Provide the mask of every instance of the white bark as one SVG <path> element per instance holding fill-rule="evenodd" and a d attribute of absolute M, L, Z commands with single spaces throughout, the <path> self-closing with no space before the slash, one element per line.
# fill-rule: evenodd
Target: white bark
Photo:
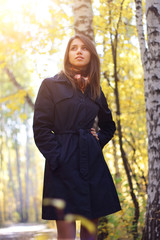
<path fill-rule="evenodd" d="M 75 33 L 83 34 L 87 36 L 92 40 L 94 39 L 93 24 L 93 14 L 92 9 L 91 0 L 74 0 L 74 5 L 73 9 L 74 17 L 74 27 Z"/>
<path fill-rule="evenodd" d="M 25 153 L 26 159 L 26 165 L 25 182 L 25 219 L 28 223 L 29 219 L 29 215 L 30 203 L 30 185 L 29 187 L 30 183 L 29 173 L 30 165 L 30 155 L 29 140 L 30 140 L 29 137 L 29 123 L 27 119 L 25 123 L 26 135 L 26 155 Z M 25 112 L 28 114 L 27 110 L 28 110 L 26 106 Z"/>
<path fill-rule="evenodd" d="M 147 70 L 148 92 L 147 111 L 148 131 L 149 141 L 148 145 L 149 161 L 149 172 L 148 179 L 149 183 L 148 188 L 148 195 L 147 212 L 148 224 L 147 229 L 148 235 L 148 239 L 156 239 L 156 240 L 160 239 L 160 220 L 159 222 L 160 216 L 160 4 L 159 0 L 147 0 L 146 3 L 147 32 L 148 48 L 148 59 Z"/>
<path fill-rule="evenodd" d="M 137 26 L 138 38 L 140 46 L 141 56 L 141 58 L 143 66 L 144 66 L 145 61 L 146 59 L 145 55 L 146 51 L 146 45 L 144 33 L 143 20 L 143 13 L 142 4 L 142 0 L 135 0 L 136 8 L 136 22 Z"/>
<path fill-rule="evenodd" d="M 141 53 L 142 57 L 142 61 L 144 69 L 145 98 L 146 102 L 147 132 L 148 130 L 148 155 L 149 161 L 148 184 L 148 197 L 147 206 L 146 223 L 143 238 L 145 240 L 159 240 L 160 238 L 160 179 L 160 0 L 146 0 L 146 11 L 147 31 L 147 35 L 148 49 L 146 49 L 145 45 L 143 38 L 143 29 L 140 23 L 142 15 L 139 11 L 142 5 L 140 0 L 135 0 L 136 4 L 136 13 L 138 18 L 137 23 L 137 27 L 140 44 Z M 139 3 L 140 8 L 137 7 Z"/>

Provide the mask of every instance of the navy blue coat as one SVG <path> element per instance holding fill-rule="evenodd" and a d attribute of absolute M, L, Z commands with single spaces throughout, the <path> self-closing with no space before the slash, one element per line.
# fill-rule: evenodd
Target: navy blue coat
<path fill-rule="evenodd" d="M 66 204 L 64 211 L 64 215 L 68 213 L 81 215 L 89 219 L 93 219 L 113 213 L 121 209 L 116 190 L 109 170 L 103 156 L 102 149 L 112 138 L 116 128 L 102 90 L 100 98 L 94 101 L 91 99 L 90 86 L 88 86 L 84 94 L 78 89 L 75 90 L 65 75 L 61 73 L 51 78 L 45 79 L 41 84 L 35 104 L 34 119 L 33 127 L 35 143 L 40 151 L 46 159 L 45 166 L 43 193 L 43 198 L 60 199 L 65 200 Z M 63 219 L 63 216 L 58 216 L 57 212 L 53 206 L 46 206 L 42 205 L 42 218 L 50 220 Z M 98 115 L 98 125 L 100 129 L 98 133 L 99 141 L 89 132 L 93 126 L 94 120 Z"/>

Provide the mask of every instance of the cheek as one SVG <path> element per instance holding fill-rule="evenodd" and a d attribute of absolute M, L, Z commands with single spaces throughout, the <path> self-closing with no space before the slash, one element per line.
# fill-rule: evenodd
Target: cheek
<path fill-rule="evenodd" d="M 71 53 L 69 53 L 68 57 L 70 64 L 72 62 L 73 56 Z"/>

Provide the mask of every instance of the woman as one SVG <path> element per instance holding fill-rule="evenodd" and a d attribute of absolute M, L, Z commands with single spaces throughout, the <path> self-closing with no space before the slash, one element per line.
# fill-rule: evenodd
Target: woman
<path fill-rule="evenodd" d="M 69 222 L 65 221 L 65 215 L 70 214 L 79 215 L 89 219 L 97 228 L 98 218 L 115 212 L 121 209 L 119 201 L 113 181 L 103 156 L 102 149 L 111 139 L 115 131 L 115 124 L 103 93 L 100 87 L 100 61 L 94 45 L 88 38 L 82 35 L 76 35 L 69 40 L 64 59 L 64 71 L 51 78 L 45 79 L 42 83 L 35 103 L 34 122 L 33 126 L 36 145 L 46 159 L 44 180 L 43 199 L 61 199 L 65 201 L 66 205 L 62 215 L 55 207 L 42 205 L 42 219 L 56 220 L 58 236 L 58 239 L 75 239 L 76 229 L 75 221 Z M 84 226 L 81 226 L 80 236 L 81 240 L 96 239 L 96 232 L 91 235 Z M 97 133 L 93 126 L 96 116 L 98 116 L 98 124 L 99 130 Z"/>

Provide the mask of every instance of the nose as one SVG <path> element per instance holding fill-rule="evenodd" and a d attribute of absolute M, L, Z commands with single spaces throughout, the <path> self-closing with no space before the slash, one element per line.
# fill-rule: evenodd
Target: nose
<path fill-rule="evenodd" d="M 82 49 L 79 47 L 77 50 L 77 54 L 82 54 Z"/>

